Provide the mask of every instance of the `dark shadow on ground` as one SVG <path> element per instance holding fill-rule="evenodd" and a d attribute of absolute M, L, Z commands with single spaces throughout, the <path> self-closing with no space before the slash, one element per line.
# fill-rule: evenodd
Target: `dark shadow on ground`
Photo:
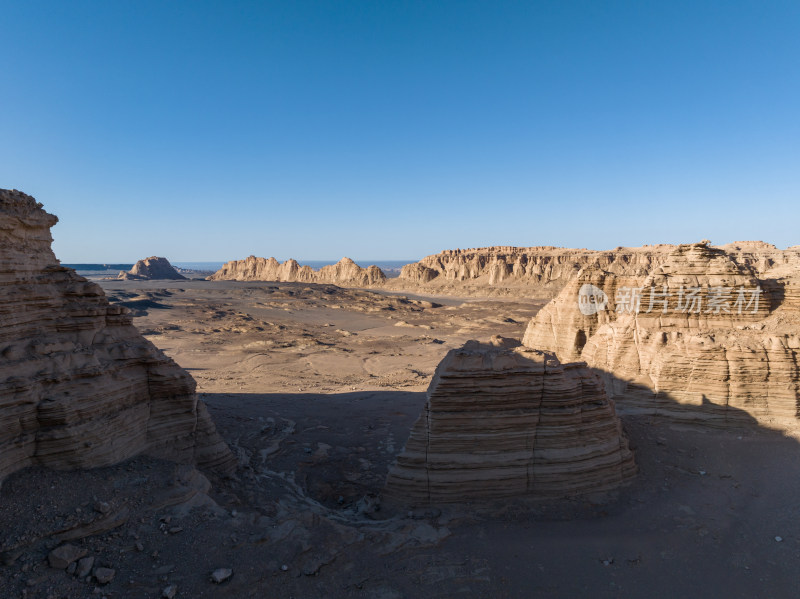
<path fill-rule="evenodd" d="M 267 463 L 272 471 L 293 472 L 297 483 L 303 487 L 307 494 L 326 506 L 348 508 L 368 493 L 380 493 L 389 467 L 405 443 L 426 399 L 425 392 L 372 391 L 332 394 L 202 394 L 223 438 L 249 453 L 259 464 Z"/>
<path fill-rule="evenodd" d="M 415 589 L 417 596 L 512 597 L 706 597 L 789 597 L 796 593 L 796 574 L 800 551 L 800 444 L 782 432 L 761 427 L 748 413 L 729 407 L 679 405 L 662 394 L 657 398 L 660 408 L 621 417 L 636 457 L 640 473 L 630 485 L 602 500 L 588 496 L 547 504 L 513 500 L 487 508 L 483 505 L 441 506 L 428 521 L 433 528 L 447 527 L 452 534 L 437 546 L 385 556 L 381 573 L 375 574 L 373 589 L 395 589 L 403 597 Z M 263 459 L 273 471 L 293 472 L 297 483 L 312 497 L 331 508 L 350 506 L 366 493 L 379 492 L 390 463 L 402 447 L 425 402 L 425 394 L 387 391 L 325 395 L 303 394 L 213 394 L 204 396 L 224 438 L 256 459 Z M 257 484 L 243 484 L 244 502 L 256 508 L 261 501 Z M 571 520 L 558 516 L 561 506 L 569 504 L 581 516 Z M 350 589 L 330 596 L 363 596 Z M 349 558 L 359 561 L 358 551 Z"/>

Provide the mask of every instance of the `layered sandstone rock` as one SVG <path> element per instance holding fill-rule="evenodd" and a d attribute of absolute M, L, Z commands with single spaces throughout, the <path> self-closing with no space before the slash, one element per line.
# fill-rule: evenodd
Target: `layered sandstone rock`
<path fill-rule="evenodd" d="M 366 268 L 362 268 L 349 258 L 344 258 L 334 265 L 327 265 L 316 271 L 306 265 L 301 266 L 297 261 L 291 259 L 281 263 L 272 257 L 268 259 L 251 256 L 246 259 L 228 262 L 208 280 L 262 281 L 289 282 L 322 283 L 350 287 L 365 287 L 381 285 L 386 281 L 386 275 L 376 266 L 372 265 Z"/>
<path fill-rule="evenodd" d="M 423 288 L 428 292 L 470 295 L 526 295 L 538 298 L 553 298 L 583 269 L 592 268 L 620 277 L 643 278 L 664 262 L 678 246 L 663 244 L 631 248 L 621 247 L 607 251 L 550 247 L 496 247 L 450 250 L 426 257 L 403 268 L 399 277 L 388 282 L 390 287 L 410 289 Z M 778 249 L 773 245 L 758 241 L 732 243 L 720 247 L 735 257 L 739 263 L 750 267 L 759 274 L 767 273 L 770 269 L 782 266 L 800 273 L 800 248 Z"/>
<path fill-rule="evenodd" d="M 581 359 L 604 375 L 608 392 L 615 397 L 620 412 L 660 414 L 683 420 L 697 420 L 716 425 L 752 420 L 783 426 L 797 421 L 799 401 L 797 352 L 800 347 L 800 315 L 797 310 L 798 286 L 792 263 L 782 278 L 760 279 L 752 253 L 742 254 L 740 248 L 731 252 L 702 243 L 678 246 L 661 266 L 640 280 L 623 279 L 589 268 L 531 321 L 524 337 L 524 344 L 554 351 L 561 359 Z M 582 282 L 589 282 L 608 293 L 608 309 L 587 315 L 580 312 L 579 293 Z M 641 289 L 638 311 L 632 308 L 632 290 Z M 776 264 L 765 264 L 767 274 L 775 272 Z"/>
<path fill-rule="evenodd" d="M 523 344 L 528 347 L 554 352 L 562 361 L 574 361 L 581 360 L 581 354 L 587 341 L 601 325 L 616 320 L 616 305 L 615 301 L 617 289 L 626 285 L 634 288 L 640 279 L 633 276 L 616 276 L 595 266 L 589 266 L 579 272 L 573 280 L 558 295 L 540 310 L 529 325 L 523 338 Z M 585 303 L 581 310 L 581 301 Z"/>
<path fill-rule="evenodd" d="M 657 245 L 638 248 L 619 248 L 609 251 L 596 251 L 584 249 L 571 249 L 546 246 L 525 248 L 513 247 L 495 247 L 460 250 L 448 250 L 405 266 L 398 279 L 390 282 L 393 287 L 424 287 L 432 292 L 501 295 L 514 295 L 525 294 L 541 298 L 553 297 L 585 267 L 594 265 L 610 272 L 627 276 L 642 276 L 663 260 L 672 246 Z"/>
<path fill-rule="evenodd" d="M 486 346 L 473 341 L 458 349 L 450 351 L 438 367 L 428 392 L 428 401 L 402 453 L 388 475 L 384 494 L 399 501 L 417 503 L 466 501 L 478 498 L 496 498 L 520 495 L 560 497 L 615 488 L 634 475 L 635 465 L 627 440 L 599 378 L 581 363 L 562 364 L 551 354 L 499 342 Z"/>
<path fill-rule="evenodd" d="M 129 272 L 121 272 L 117 278 L 127 280 L 185 280 L 186 278 L 175 269 L 166 258 L 154 256 L 138 261 Z"/>
<path fill-rule="evenodd" d="M 194 379 L 139 334 L 123 307 L 110 306 L 101 288 L 60 265 L 51 249 L 50 229 L 58 218 L 45 212 L 33 198 L 17 191 L 0 190 L 0 356 L 0 481 L 11 472 L 36 464 L 59 469 L 89 468 L 110 465 L 142 453 L 230 473 L 235 464 L 232 454 L 218 435 L 203 403 L 196 398 Z"/>

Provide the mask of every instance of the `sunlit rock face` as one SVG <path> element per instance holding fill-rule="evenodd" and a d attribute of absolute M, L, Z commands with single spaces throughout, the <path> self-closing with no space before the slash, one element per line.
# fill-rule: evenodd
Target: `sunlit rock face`
<path fill-rule="evenodd" d="M 719 248 L 702 243 L 679 246 L 650 274 L 637 280 L 586 270 L 530 323 L 524 339 L 525 344 L 554 351 L 561 359 L 582 359 L 604 377 L 606 386 L 622 413 L 646 413 L 667 415 L 675 419 L 698 420 L 715 425 L 752 420 L 779 426 L 793 426 L 798 416 L 798 350 L 800 346 L 800 314 L 798 310 L 798 269 L 793 260 L 763 262 L 752 257 L 756 251 L 768 252 L 768 246 Z M 591 282 L 608 294 L 608 308 L 586 316 L 580 309 L 579 283 Z"/>
<path fill-rule="evenodd" d="M 130 271 L 120 273 L 118 278 L 124 280 L 186 280 L 186 278 L 175 269 L 166 258 L 153 256 L 137 262 Z"/>
<path fill-rule="evenodd" d="M 423 288 L 435 293 L 478 295 L 507 295 L 546 299 L 555 297 L 568 285 L 572 283 L 579 272 L 589 270 L 605 273 L 624 280 L 643 279 L 664 263 L 679 246 L 668 244 L 657 244 L 638 247 L 619 247 L 609 250 L 574 249 L 548 246 L 530 247 L 499 246 L 469 249 L 448 250 L 428 256 L 417 262 L 404 266 L 398 278 L 389 282 L 393 288 Z M 778 278 L 783 271 L 800 269 L 800 245 L 781 250 L 771 244 L 758 241 L 741 241 L 717 247 L 731 256 L 738 264 L 749 267 L 762 279 Z"/>
<path fill-rule="evenodd" d="M 501 246 L 471 249 L 448 250 L 424 258 L 418 262 L 406 265 L 398 278 L 398 284 L 457 290 L 463 288 L 505 289 L 518 294 L 527 292 L 533 297 L 553 297 L 570 282 L 581 269 L 592 266 L 623 276 L 644 276 L 665 257 L 674 246 L 657 245 L 638 248 L 618 248 L 608 251 L 562 248 L 546 246 L 525 248 Z"/>
<path fill-rule="evenodd" d="M 610 400 L 605 394 L 601 380 L 582 364 L 562 364 L 551 354 L 503 343 L 487 344 L 468 342 L 463 348 L 450 351 L 438 367 L 428 392 L 428 401 L 403 451 L 389 472 L 385 492 L 388 497 L 411 503 L 454 502 L 517 496 L 562 497 L 616 488 L 635 474 L 634 458 Z"/>
<path fill-rule="evenodd" d="M 0 190 L 0 368 L 0 481 L 10 473 L 33 464 L 60 469 L 89 468 L 111 465 L 141 453 L 183 462 L 226 473 L 235 467 L 234 457 L 218 435 L 203 403 L 197 400 L 193 378 L 138 333 L 123 307 L 110 306 L 101 288 L 60 265 L 52 251 L 50 229 L 58 220 L 31 197 L 18 191 Z"/>
<path fill-rule="evenodd" d="M 268 259 L 251 256 L 246 259 L 228 262 L 217 272 L 208 279 L 211 280 L 298 282 L 332 284 L 347 287 L 360 287 L 381 286 L 387 279 L 382 270 L 374 265 L 362 268 L 349 258 L 343 258 L 336 264 L 323 266 L 318 272 L 307 265 L 301 265 L 293 259 L 281 263 L 272 257 Z"/>

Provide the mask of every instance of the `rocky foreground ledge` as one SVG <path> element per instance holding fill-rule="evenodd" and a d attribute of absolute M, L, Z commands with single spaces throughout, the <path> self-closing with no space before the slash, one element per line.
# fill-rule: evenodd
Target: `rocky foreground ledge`
<path fill-rule="evenodd" d="M 197 399 L 194 379 L 146 339 L 135 328 L 126 308 L 110 305 L 102 289 L 59 264 L 52 250 L 50 228 L 58 222 L 56 217 L 44 211 L 32 197 L 15 190 L 0 190 L 0 397 L 0 479 L 32 464 L 58 469 L 92 468 L 112 465 L 141 454 L 192 464 L 224 474 L 235 468 L 233 455 L 219 436 L 204 404 Z"/>

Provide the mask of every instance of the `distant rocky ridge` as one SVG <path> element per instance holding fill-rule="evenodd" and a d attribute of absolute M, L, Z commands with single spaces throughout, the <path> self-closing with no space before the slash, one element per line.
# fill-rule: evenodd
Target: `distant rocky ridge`
<path fill-rule="evenodd" d="M 282 263 L 273 258 L 266 259 L 253 256 L 243 260 L 231 261 L 211 276 L 208 280 L 227 280 L 326 283 L 352 287 L 382 287 L 395 291 L 409 291 L 435 295 L 478 296 L 523 296 L 538 299 L 552 299 L 583 270 L 591 266 L 618 277 L 640 279 L 662 264 L 678 246 L 669 244 L 659 244 L 632 248 L 620 247 L 610 250 L 569 249 L 550 246 L 526 247 L 501 246 L 472 249 L 447 250 L 403 266 L 398 277 L 388 278 L 380 268 L 373 266 L 363 269 L 346 257 L 335 265 L 324 266 L 318 272 L 292 259 Z M 748 266 L 760 275 L 773 276 L 783 271 L 800 270 L 800 245 L 781 250 L 773 245 L 759 241 L 741 241 L 718 247 L 736 258 L 737 262 Z"/>
<path fill-rule="evenodd" d="M 428 391 L 428 401 L 403 450 L 388 473 L 384 496 L 409 503 L 458 502 L 526 495 L 537 497 L 564 497 L 616 488 L 636 473 L 633 456 L 611 401 L 606 397 L 601 379 L 582 363 L 561 364 L 553 354 L 513 345 L 509 340 L 495 338 L 490 345 L 471 341 L 462 348 L 450 351 L 438 366 Z"/>
<path fill-rule="evenodd" d="M 538 298 L 554 298 L 583 269 L 591 266 L 620 277 L 644 277 L 663 262 L 679 246 L 666 244 L 630 248 L 622 247 L 606 251 L 561 248 L 549 246 L 523 247 L 502 246 L 471 249 L 447 250 L 404 266 L 399 277 L 388 282 L 390 288 L 418 290 L 436 294 L 471 295 L 527 295 Z M 765 273 L 771 269 L 785 267 L 800 267 L 800 246 L 779 250 L 774 245 L 758 241 L 734 242 L 719 248 L 735 256 L 739 263 L 749 266 L 759 273 Z"/>
<path fill-rule="evenodd" d="M 128 280 L 185 280 L 186 278 L 175 269 L 166 258 L 153 256 L 139 261 L 135 264 L 131 270 L 127 272 L 120 272 L 117 279 Z"/>
<path fill-rule="evenodd" d="M 625 413 L 659 414 L 680 420 L 692 419 L 722 426 L 751 418 L 776 427 L 796 427 L 800 412 L 800 274 L 794 261 L 794 247 L 782 252 L 766 245 L 736 244 L 719 247 L 701 243 L 676 246 L 647 277 L 621 277 L 593 266 L 583 270 L 563 291 L 531 320 L 523 341 L 526 346 L 555 352 L 563 361 L 582 360 L 604 376 L 608 392 L 616 398 L 618 409 Z M 595 313 L 584 314 L 578 301 L 583 285 L 592 285 L 609 304 Z M 680 310 L 678 304 L 680 289 L 699 289 L 698 306 Z M 638 311 L 623 303 L 629 302 L 632 288 L 642 289 L 641 303 Z M 740 289 L 748 305 L 737 307 Z M 672 290 L 666 297 L 663 289 Z"/>
<path fill-rule="evenodd" d="M 50 229 L 58 219 L 44 211 L 34 198 L 15 190 L 0 190 L 0 377 L 0 480 L 23 467 L 38 465 L 59 469 L 91 468 L 111 465 L 141 453 L 196 465 L 222 473 L 232 472 L 237 462 L 218 434 L 204 404 L 197 397 L 193 378 L 139 334 L 125 308 L 110 305 L 101 288 L 59 264 L 52 251 Z"/>
<path fill-rule="evenodd" d="M 291 259 L 281 263 L 272 257 L 268 259 L 251 256 L 246 259 L 228 262 L 218 272 L 211 276 L 208 280 L 264 281 L 287 282 L 322 283 L 350 287 L 367 287 L 384 285 L 386 277 L 379 267 L 372 265 L 364 269 L 348 258 L 343 258 L 336 264 L 324 266 L 317 271 L 306 265 L 301 266 L 297 261 Z"/>

